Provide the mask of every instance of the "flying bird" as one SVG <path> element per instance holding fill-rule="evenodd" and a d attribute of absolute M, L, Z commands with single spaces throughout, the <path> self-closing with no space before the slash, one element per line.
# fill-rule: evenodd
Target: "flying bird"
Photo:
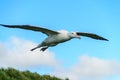
<path fill-rule="evenodd" d="M 44 51 L 49 47 L 56 46 L 57 44 L 65 42 L 74 38 L 76 38 L 80 39 L 82 35 L 83 36 L 88 37 L 98 40 L 103 40 L 107 41 L 109 40 L 98 35 L 92 33 L 80 32 L 69 32 L 65 30 L 56 31 L 41 27 L 34 26 L 28 25 L 8 25 L 0 24 L 0 26 L 2 26 L 10 28 L 17 28 L 29 30 L 41 32 L 47 35 L 48 37 L 44 40 L 39 45 L 32 49 L 30 50 L 32 51 L 38 48 L 40 48 L 40 51 Z"/>

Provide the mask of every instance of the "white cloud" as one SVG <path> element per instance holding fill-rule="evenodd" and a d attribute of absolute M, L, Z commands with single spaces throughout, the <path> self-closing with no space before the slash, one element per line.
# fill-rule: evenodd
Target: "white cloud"
<path fill-rule="evenodd" d="M 105 60 L 94 57 L 90 57 L 85 55 L 81 56 L 80 56 L 77 63 L 70 68 L 69 69 L 65 69 L 63 68 L 59 69 L 55 72 L 52 74 L 58 74 L 59 77 L 66 77 L 66 76 L 70 78 L 70 80 L 102 80 L 111 76 L 118 75 L 120 75 L 120 63 L 116 62 L 118 61 L 110 60 Z"/>
<path fill-rule="evenodd" d="M 120 63 L 116 61 L 112 60 L 106 60 L 94 57 L 92 57 L 85 55 L 79 57 L 78 60 L 75 65 L 69 66 L 68 68 L 64 68 L 59 62 L 56 58 L 55 54 L 51 52 L 48 50 L 43 53 L 40 52 L 39 49 L 36 50 L 32 52 L 31 53 L 30 49 L 35 47 L 37 44 L 31 41 L 17 38 L 16 37 L 12 37 L 8 42 L 0 43 L 0 67 L 12 67 L 22 69 L 38 68 L 37 69 L 39 68 L 37 67 L 46 66 L 54 69 L 51 71 L 51 75 L 54 75 L 59 77 L 64 78 L 68 77 L 70 80 L 102 80 L 107 78 L 111 76 L 118 75 L 120 75 Z"/>
<path fill-rule="evenodd" d="M 58 66 L 57 60 L 55 59 L 55 55 L 49 51 L 48 50 L 42 53 L 39 49 L 36 50 L 32 52 L 31 53 L 30 49 L 35 47 L 37 44 L 31 41 L 21 39 L 14 37 L 13 36 L 10 40 L 10 41 L 3 43 L 0 44 L 0 67 L 10 67 L 25 68 L 37 66 L 42 66 L 40 65 L 45 66 L 54 67 Z"/>
<path fill-rule="evenodd" d="M 116 62 L 118 61 L 110 60 L 105 60 L 93 57 L 85 56 L 81 56 L 79 59 L 78 63 L 75 65 L 74 66 L 72 69 L 74 72 L 78 74 L 82 77 L 87 77 L 89 80 L 89 78 L 92 79 L 90 78 L 95 79 L 97 78 L 98 79 L 104 77 L 113 75 L 118 74 L 120 74 L 120 63 Z"/>

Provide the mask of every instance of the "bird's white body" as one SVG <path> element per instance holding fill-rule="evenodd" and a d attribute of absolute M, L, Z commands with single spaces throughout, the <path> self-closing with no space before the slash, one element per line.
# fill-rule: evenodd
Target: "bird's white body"
<path fill-rule="evenodd" d="M 65 30 L 55 31 L 45 28 L 33 26 L 27 25 L 8 25 L 0 24 L 2 26 L 10 28 L 19 28 L 28 30 L 37 31 L 41 32 L 47 35 L 48 37 L 40 44 L 36 47 L 30 50 L 32 51 L 38 48 L 41 48 L 42 51 L 45 51 L 48 47 L 55 46 L 60 43 L 62 43 L 72 39 L 73 38 L 80 38 L 80 36 L 84 36 L 99 40 L 103 40 L 108 41 L 108 40 L 102 37 L 92 33 L 77 32 L 74 32 L 72 33 Z"/>
<path fill-rule="evenodd" d="M 70 34 L 68 32 L 64 30 L 64 32 L 62 29 L 61 31 L 57 31 L 61 33 L 59 34 L 49 36 L 42 42 L 42 46 L 54 46 L 58 44 L 69 40 L 73 38 L 67 35 Z M 44 44 L 43 45 L 43 43 L 44 43 Z M 40 45 L 41 45 L 41 44 L 40 43 Z"/>

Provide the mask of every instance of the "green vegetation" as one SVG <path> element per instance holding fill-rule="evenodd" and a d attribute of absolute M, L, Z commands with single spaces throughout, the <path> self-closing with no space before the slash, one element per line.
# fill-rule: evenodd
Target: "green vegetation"
<path fill-rule="evenodd" d="M 0 71 L 0 80 L 63 80 L 54 76 L 52 77 L 49 75 L 41 75 L 35 72 L 36 73 L 33 73 L 29 71 L 21 71 L 11 68 L 6 68 L 8 69 L 1 68 Z"/>

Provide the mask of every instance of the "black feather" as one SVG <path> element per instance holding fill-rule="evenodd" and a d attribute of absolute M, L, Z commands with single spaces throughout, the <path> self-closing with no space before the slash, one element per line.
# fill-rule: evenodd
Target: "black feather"
<path fill-rule="evenodd" d="M 95 39 L 99 40 L 103 40 L 107 41 L 109 40 L 98 35 L 91 33 L 78 32 L 76 32 L 77 35 L 89 37 Z"/>

